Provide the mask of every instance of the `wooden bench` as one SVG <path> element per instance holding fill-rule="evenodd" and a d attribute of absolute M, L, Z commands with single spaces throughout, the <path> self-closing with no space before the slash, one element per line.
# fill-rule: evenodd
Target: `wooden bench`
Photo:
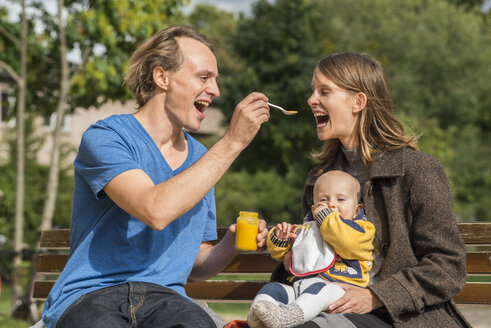
<path fill-rule="evenodd" d="M 266 253 L 245 253 L 237 256 L 223 272 L 213 279 L 202 282 L 195 282 L 186 284 L 186 292 L 190 297 L 207 301 L 234 302 L 240 301 L 245 302 L 250 302 L 259 290 L 268 280 L 271 273 L 278 263 Z M 479 223 L 459 223 L 459 228 L 468 249 L 467 258 L 467 265 L 468 277 L 479 276 L 485 277 L 482 282 L 467 282 L 463 290 L 455 298 L 455 302 L 463 304 L 491 304 L 491 222 L 481 222 Z M 61 272 L 67 261 L 70 244 L 68 228 L 42 231 L 41 244 L 42 251 L 38 256 L 37 271 L 40 279 L 35 282 L 33 290 L 33 298 L 42 300 L 46 298 L 56 278 Z M 224 275 L 255 275 L 260 278 L 255 280 L 228 279 L 219 277 Z M 218 228 L 219 239 L 223 237 L 227 228 Z"/>

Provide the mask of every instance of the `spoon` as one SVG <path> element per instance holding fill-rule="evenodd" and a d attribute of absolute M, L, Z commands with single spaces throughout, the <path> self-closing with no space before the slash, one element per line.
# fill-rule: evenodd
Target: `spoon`
<path fill-rule="evenodd" d="M 268 102 L 267 103 L 268 105 L 272 107 L 276 108 L 280 110 L 286 115 L 293 115 L 298 113 L 298 111 L 290 111 L 286 110 L 283 108 L 279 106 L 272 104 Z"/>

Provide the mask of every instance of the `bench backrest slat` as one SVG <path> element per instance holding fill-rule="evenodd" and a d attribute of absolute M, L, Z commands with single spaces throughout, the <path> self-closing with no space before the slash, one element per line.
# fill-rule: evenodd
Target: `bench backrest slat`
<path fill-rule="evenodd" d="M 491 274 L 491 252 L 487 251 L 483 252 L 467 252 L 466 265 L 468 274 L 478 274 L 480 275 Z"/>
<path fill-rule="evenodd" d="M 470 223 L 459 223 L 458 226 L 466 245 L 491 245 L 491 222 L 474 222 Z M 55 229 L 51 230 L 46 230 L 42 232 L 41 241 L 41 248 L 46 249 L 62 249 L 64 248 L 69 249 L 70 245 L 70 233 L 69 229 Z M 224 227 L 217 228 L 218 240 L 220 240 L 226 232 L 228 228 Z"/>
<path fill-rule="evenodd" d="M 270 274 L 278 264 L 278 263 L 267 254 L 262 253 L 252 253 L 248 254 L 238 254 L 227 267 L 221 272 L 228 274 Z M 38 256 L 37 273 L 54 274 L 59 274 L 63 269 L 68 259 L 68 254 L 41 254 Z"/>
<path fill-rule="evenodd" d="M 491 245 L 491 222 L 470 222 L 468 223 L 459 223 L 458 226 L 461 234 L 463 238 L 466 245 Z"/>
<path fill-rule="evenodd" d="M 70 249 L 70 229 L 54 229 L 52 230 L 45 230 L 41 232 L 41 238 L 40 247 L 43 249 Z"/>

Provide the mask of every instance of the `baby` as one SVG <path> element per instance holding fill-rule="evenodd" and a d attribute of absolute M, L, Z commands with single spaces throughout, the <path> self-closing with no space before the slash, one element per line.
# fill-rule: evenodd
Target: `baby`
<path fill-rule="evenodd" d="M 275 282 L 266 284 L 257 294 L 250 309 L 247 320 L 250 328 L 283 328 L 294 327 L 313 319 L 322 311 L 326 311 L 329 305 L 344 295 L 344 289 L 331 282 L 340 282 L 365 287 L 369 284 L 369 273 L 373 260 L 373 241 L 375 230 L 373 224 L 367 221 L 360 200 L 360 185 L 354 177 L 342 171 L 328 171 L 318 178 L 313 190 L 314 204 L 311 210 L 304 219 L 303 225 L 299 226 L 284 222 L 271 229 L 268 235 L 268 249 L 272 257 L 279 261 L 289 258 L 290 285 Z"/>

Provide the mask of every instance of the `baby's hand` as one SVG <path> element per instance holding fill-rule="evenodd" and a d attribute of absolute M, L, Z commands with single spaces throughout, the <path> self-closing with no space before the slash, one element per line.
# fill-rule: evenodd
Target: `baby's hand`
<path fill-rule="evenodd" d="M 284 222 L 280 224 L 277 224 L 275 232 L 276 237 L 280 239 L 283 239 L 296 238 L 296 234 L 294 232 L 297 227 L 297 224 L 293 225 L 289 223 Z"/>
<path fill-rule="evenodd" d="M 318 206 L 313 205 L 311 210 L 312 212 L 313 217 L 316 218 L 320 211 L 326 209 L 330 209 L 332 213 L 333 212 L 337 212 L 338 211 L 336 207 L 331 207 L 331 209 L 328 205 L 321 203 L 317 205 Z"/>

